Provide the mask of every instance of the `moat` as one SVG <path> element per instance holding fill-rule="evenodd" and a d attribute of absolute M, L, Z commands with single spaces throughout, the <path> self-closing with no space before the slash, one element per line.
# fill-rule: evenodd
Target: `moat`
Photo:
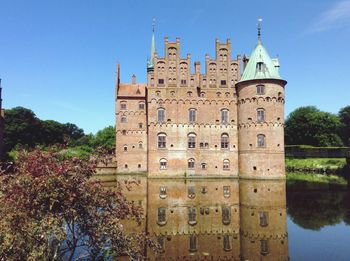
<path fill-rule="evenodd" d="M 348 260 L 350 253 L 348 245 L 350 238 L 350 192 L 344 188 L 338 187 L 332 188 L 289 186 L 282 180 L 241 180 L 228 178 L 224 179 L 151 179 L 141 175 L 101 175 L 105 187 L 115 187 L 118 181 L 121 186 L 129 186 L 124 191 L 128 199 L 144 208 L 142 225 L 138 226 L 133 220 L 126 221 L 125 226 L 129 231 L 145 232 L 155 239 L 161 246 L 161 253 L 157 254 L 145 248 L 145 254 L 149 260 L 333 260 Z M 123 256 L 117 260 L 128 260 Z"/>

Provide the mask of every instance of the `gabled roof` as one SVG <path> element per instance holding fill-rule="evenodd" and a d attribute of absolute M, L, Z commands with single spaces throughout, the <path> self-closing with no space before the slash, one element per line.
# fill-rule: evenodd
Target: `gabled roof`
<path fill-rule="evenodd" d="M 271 59 L 267 51 L 263 46 L 259 38 L 258 42 L 249 59 L 249 61 L 245 68 L 242 76 L 239 82 L 251 80 L 262 79 L 282 79 L 279 74 L 279 64 L 278 59 Z"/>

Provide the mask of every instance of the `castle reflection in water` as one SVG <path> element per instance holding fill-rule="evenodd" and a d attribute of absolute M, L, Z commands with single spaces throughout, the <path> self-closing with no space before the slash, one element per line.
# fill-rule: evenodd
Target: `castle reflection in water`
<path fill-rule="evenodd" d="M 285 260 L 289 260 L 288 251 L 288 238 L 286 220 L 286 190 L 285 181 L 279 180 L 270 180 L 206 179 L 152 179 L 141 176 L 123 175 L 116 178 L 122 186 L 131 180 L 136 184 L 131 191 L 124 191 L 128 199 L 142 206 L 144 210 L 142 226 L 136 226 L 134 221 L 129 221 L 124 225 L 131 231 L 144 231 L 157 240 L 162 247 L 162 252 L 158 254 L 146 249 L 147 260 Z M 117 260 L 128 260 L 122 257 Z"/>

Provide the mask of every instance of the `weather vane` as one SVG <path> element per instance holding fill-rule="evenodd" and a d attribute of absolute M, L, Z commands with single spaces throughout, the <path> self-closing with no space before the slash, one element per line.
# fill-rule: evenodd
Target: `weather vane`
<path fill-rule="evenodd" d="M 153 17 L 152 22 L 152 30 L 154 31 L 156 23 L 156 19 L 157 18 Z"/>
<path fill-rule="evenodd" d="M 262 23 L 263 19 L 261 18 L 259 18 L 258 21 L 257 30 L 258 28 L 258 39 L 261 40 L 261 31 Z"/>

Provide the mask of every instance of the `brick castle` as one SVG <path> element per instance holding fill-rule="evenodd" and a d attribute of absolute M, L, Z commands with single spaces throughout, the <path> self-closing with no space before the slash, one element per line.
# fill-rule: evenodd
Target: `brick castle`
<path fill-rule="evenodd" d="M 223 43 L 216 39 L 216 58 L 205 56 L 205 73 L 201 72 L 200 62 L 194 62 L 194 73 L 191 72 L 191 54 L 182 59 L 180 52 L 180 38 L 171 43 L 165 36 L 165 57 L 159 57 L 155 48 L 154 29 L 152 36 L 151 56 L 147 65 L 147 83 L 137 83 L 134 74 L 130 83 L 120 83 L 120 68 L 117 64 L 116 99 L 116 149 L 117 173 L 145 173 L 149 177 L 231 177 L 267 179 L 285 178 L 284 147 L 284 88 L 287 82 L 279 76 L 279 60 L 270 58 L 261 41 L 259 25 L 258 30 L 258 42 L 250 57 L 238 55 L 232 58 L 231 42 L 229 39 Z"/>

